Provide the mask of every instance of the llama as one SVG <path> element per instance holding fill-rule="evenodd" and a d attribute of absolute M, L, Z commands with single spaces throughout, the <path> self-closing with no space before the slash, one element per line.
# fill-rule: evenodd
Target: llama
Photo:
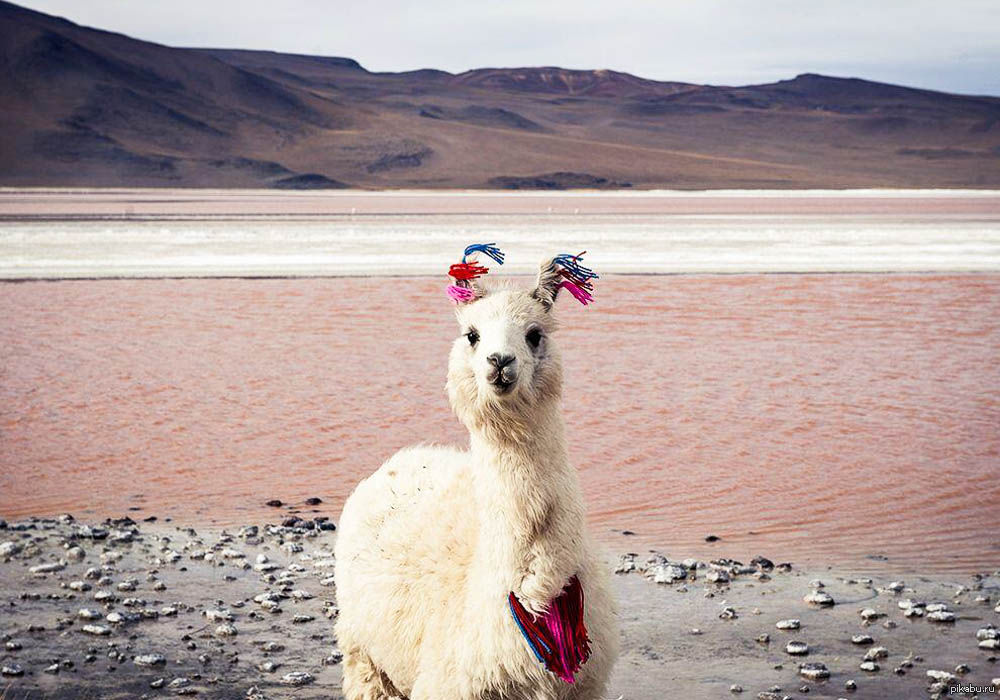
<path fill-rule="evenodd" d="M 451 348 L 446 386 L 451 406 L 471 436 L 468 450 L 437 446 L 415 446 L 398 452 L 358 485 L 343 507 L 336 547 L 335 579 L 340 610 L 335 632 L 344 657 L 343 689 L 348 700 L 591 700 L 601 697 L 619 649 L 616 613 L 606 573 L 585 528 L 584 506 L 576 472 L 569 463 L 561 411 L 562 372 L 560 356 L 551 338 L 557 326 L 551 310 L 561 288 L 587 304 L 592 273 L 579 265 L 579 256 L 560 256 L 543 263 L 533 290 L 503 286 L 484 288 L 475 280 L 487 270 L 476 262 L 451 266 L 457 282 L 450 288 L 461 333 Z M 559 618 L 554 607 L 570 600 L 568 616 L 581 590 L 584 630 L 579 627 L 575 659 L 541 663 L 550 645 L 536 635 L 532 623 Z M 490 245 L 466 249 L 482 251 L 502 263 L 502 253 Z"/>

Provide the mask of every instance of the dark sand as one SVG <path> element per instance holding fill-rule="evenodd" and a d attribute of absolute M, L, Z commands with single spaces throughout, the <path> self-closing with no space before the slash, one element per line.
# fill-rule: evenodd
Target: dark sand
<path fill-rule="evenodd" d="M 330 555 L 336 533 L 301 526 L 262 526 L 257 537 L 244 530 L 194 530 L 163 523 L 105 522 L 105 539 L 93 539 L 79 522 L 33 519 L 10 524 L 0 531 L 0 634 L 6 647 L 0 650 L 0 665 L 24 675 L 4 677 L 5 700 L 28 698 L 153 698 L 188 693 L 210 698 L 340 698 L 341 664 L 331 626 L 336 612 Z M 907 576 L 899 593 L 887 590 L 891 579 L 838 572 L 724 563 L 687 570 L 688 580 L 660 585 L 633 571 L 613 577 L 621 609 L 623 648 L 607 697 L 631 699 L 743 697 L 750 698 L 916 698 L 947 694 L 947 687 L 932 688 L 928 670 L 957 672 L 962 685 L 985 685 L 1000 675 L 996 650 L 978 648 L 977 631 L 1000 623 L 1000 570 L 984 576 Z M 956 621 L 934 623 L 925 616 L 906 618 L 898 603 L 906 598 L 947 605 Z M 818 608 L 802 599 L 814 589 L 813 579 L 821 579 L 836 605 Z M 829 669 L 829 680 L 805 680 L 798 664 L 818 662 Z M 205 617 L 207 610 L 228 610 L 237 633 L 226 637 L 218 628 L 226 622 Z M 863 671 L 858 666 L 872 647 L 884 647 L 888 655 L 877 659 L 878 671 Z M 279 595 L 278 610 L 268 611 L 253 598 L 268 591 Z M 789 656 L 784 645 L 794 639 L 809 644 L 808 656 Z M 774 623 L 791 617 L 802 621 L 799 631 L 780 631 Z M 307 672 L 312 680 L 299 687 L 282 681 L 295 672 Z M 66 566 L 50 573 L 32 572 L 31 567 L 61 560 Z M 107 627 L 107 636 L 84 633 L 84 624 Z M 873 644 L 852 644 L 851 635 L 870 634 Z M 137 664 L 152 653 L 164 658 L 151 667 Z M 859 612 L 867 607 L 882 615 L 866 623 Z M 85 621 L 78 614 L 85 607 L 101 618 Z M 731 582 L 710 582 L 722 570 Z M 88 590 L 72 590 L 75 581 L 87 583 Z M 262 554 L 275 566 L 265 565 L 257 565 Z M 848 680 L 857 683 L 854 692 L 844 688 Z M 635 558 L 643 569 L 647 554 Z M 282 646 L 266 652 L 268 641 Z"/>

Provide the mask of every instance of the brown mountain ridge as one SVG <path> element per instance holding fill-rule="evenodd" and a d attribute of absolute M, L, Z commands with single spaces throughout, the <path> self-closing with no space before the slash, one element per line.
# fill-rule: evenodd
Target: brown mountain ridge
<path fill-rule="evenodd" d="M 957 95 L 846 78 L 808 74 L 771 84 L 731 87 L 655 81 L 612 70 L 571 70 L 554 67 L 477 69 L 458 74 L 429 69 L 395 73 L 369 72 L 353 59 L 243 50 L 173 48 L 91 28 L 0 1 L 0 186 L 72 186 L 462 188 L 621 188 L 1000 187 L 1000 98 Z"/>

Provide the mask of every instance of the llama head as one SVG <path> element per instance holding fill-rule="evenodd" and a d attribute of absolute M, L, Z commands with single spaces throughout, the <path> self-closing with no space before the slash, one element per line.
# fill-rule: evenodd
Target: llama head
<path fill-rule="evenodd" d="M 559 259 L 573 256 L 559 256 L 543 261 L 535 283 L 529 288 L 520 289 L 508 284 L 485 285 L 480 282 L 466 287 L 473 292 L 465 302 L 455 298 L 459 334 L 451 347 L 447 387 L 452 408 L 463 423 L 470 429 L 484 429 L 516 439 L 527 434 L 541 410 L 552 407 L 560 399 L 562 386 L 562 363 L 552 336 L 558 327 L 553 314 L 554 303 L 561 289 L 566 288 L 584 303 L 590 300 L 589 293 L 572 283 L 572 277 L 564 272 Z M 590 288 L 589 280 L 581 280 L 585 287 Z M 585 302 L 577 293 L 586 295 Z"/>

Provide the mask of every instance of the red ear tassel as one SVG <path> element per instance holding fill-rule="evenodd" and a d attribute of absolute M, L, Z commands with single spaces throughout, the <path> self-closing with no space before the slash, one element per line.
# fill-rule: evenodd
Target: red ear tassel
<path fill-rule="evenodd" d="M 451 265 L 449 271 L 449 275 L 457 280 L 470 280 L 475 279 L 485 274 L 488 274 L 488 270 L 486 267 L 472 263 L 459 263 Z"/>

